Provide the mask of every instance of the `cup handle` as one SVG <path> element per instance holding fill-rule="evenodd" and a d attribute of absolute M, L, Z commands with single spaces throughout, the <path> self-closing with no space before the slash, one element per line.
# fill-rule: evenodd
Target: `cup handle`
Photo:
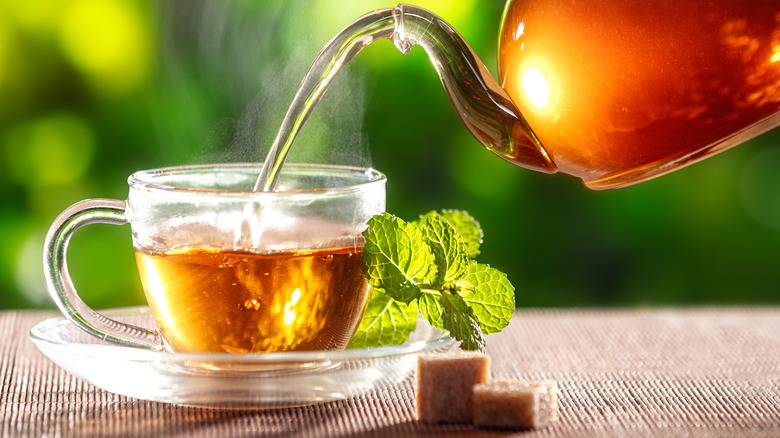
<path fill-rule="evenodd" d="M 68 273 L 66 258 L 66 252 L 70 238 L 75 231 L 85 225 L 96 223 L 103 223 L 119 225 L 126 224 L 126 202 L 113 199 L 91 199 L 78 202 L 64 210 L 52 224 L 46 237 L 43 256 L 44 268 L 49 294 L 62 312 L 69 320 L 88 333 L 105 341 L 123 345 L 161 351 L 163 346 L 159 332 L 112 320 L 92 310 L 79 296 Z"/>

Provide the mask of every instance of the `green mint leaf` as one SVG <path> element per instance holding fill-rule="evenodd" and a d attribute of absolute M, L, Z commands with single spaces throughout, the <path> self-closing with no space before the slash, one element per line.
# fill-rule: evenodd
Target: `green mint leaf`
<path fill-rule="evenodd" d="M 459 295 L 445 293 L 440 296 L 440 300 L 442 312 L 442 321 L 445 328 L 450 332 L 451 336 L 461 342 L 461 349 L 468 350 L 477 350 L 484 351 L 486 346 L 486 341 L 481 331 L 479 321 L 473 311 Z"/>
<path fill-rule="evenodd" d="M 477 263 L 472 261 L 463 276 L 452 284 L 448 284 L 444 291 L 425 289 L 418 300 L 421 314 L 435 327 L 444 330 L 448 329 L 444 326 L 440 297 L 452 291 L 462 298 L 466 305 L 473 311 L 479 322 L 481 331 L 485 334 L 497 333 L 504 329 L 510 321 L 515 308 L 514 288 L 503 273 L 489 266 Z"/>
<path fill-rule="evenodd" d="M 482 238 L 482 231 L 478 222 L 465 212 L 445 209 L 441 214 L 432 211 L 424 215 L 416 222 L 406 222 L 386 212 L 369 220 L 367 229 L 363 234 L 366 241 L 363 250 L 363 265 L 366 278 L 373 288 L 364 316 L 348 348 L 358 348 L 398 344 L 407 340 L 410 332 L 415 329 L 418 312 L 436 328 L 449 331 L 452 337 L 460 341 L 462 350 L 484 350 L 486 342 L 484 335 L 501 331 L 509 322 L 514 310 L 514 288 L 503 273 L 489 266 L 477 263 L 470 259 L 478 254 Z"/>
<path fill-rule="evenodd" d="M 441 291 L 424 290 L 418 301 L 419 309 L 422 316 L 434 327 L 441 330 L 446 330 L 443 320 L 442 313 L 442 307 L 440 301 Z"/>
<path fill-rule="evenodd" d="M 469 263 L 469 258 L 463 240 L 445 218 L 435 213 L 431 213 L 425 216 L 420 225 L 423 237 L 432 252 L 437 270 L 435 279 L 432 285 L 433 288 L 439 288 L 447 282 L 451 282 L 460 277 L 464 274 Z"/>
<path fill-rule="evenodd" d="M 415 329 L 419 310 L 415 301 L 407 305 L 393 299 L 387 295 L 379 288 L 373 288 L 364 314 L 355 333 L 347 346 L 348 349 L 401 344 L 407 340 L 410 332 Z"/>
<path fill-rule="evenodd" d="M 414 224 L 405 222 L 401 219 L 387 213 L 382 213 L 371 218 L 368 222 L 368 227 L 363 234 L 366 241 L 363 250 L 363 261 L 364 273 L 370 285 L 381 288 L 391 297 L 407 304 L 420 296 L 421 290 L 417 283 L 428 283 L 435 275 L 435 266 L 433 262 L 433 257 L 418 228 Z"/>
<path fill-rule="evenodd" d="M 474 312 L 478 319 L 483 332 L 487 334 L 499 332 L 508 325 L 515 308 L 514 288 L 508 280 L 505 274 L 498 270 L 489 266 L 473 262 L 468 267 L 464 276 L 456 282 L 461 297 Z"/>
<path fill-rule="evenodd" d="M 443 210 L 437 213 L 445 218 L 461 237 L 466 246 L 468 255 L 470 259 L 474 259 L 479 253 L 479 249 L 483 239 L 483 232 L 479 222 L 466 212 L 459 210 Z M 437 212 L 430 212 L 422 217 L 421 222 L 428 216 Z"/>

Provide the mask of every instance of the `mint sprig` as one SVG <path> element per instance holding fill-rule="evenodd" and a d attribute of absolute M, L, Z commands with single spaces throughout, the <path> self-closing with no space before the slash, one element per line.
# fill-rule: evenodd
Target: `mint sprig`
<path fill-rule="evenodd" d="M 461 341 L 461 348 L 469 350 L 483 350 L 485 346 L 484 335 L 501 331 L 508 324 L 514 310 L 514 289 L 503 272 L 472 260 L 478 254 L 483 234 L 478 222 L 465 212 L 452 210 L 429 212 L 415 222 L 407 222 L 388 213 L 374 216 L 368 222 L 368 228 L 363 234 L 366 241 L 363 251 L 364 274 L 373 288 L 366 311 L 348 348 L 359 348 L 398 344 L 407 340 L 410 332 L 415 329 L 418 313 L 427 319 L 433 327 L 449 331 L 452 337 Z"/>

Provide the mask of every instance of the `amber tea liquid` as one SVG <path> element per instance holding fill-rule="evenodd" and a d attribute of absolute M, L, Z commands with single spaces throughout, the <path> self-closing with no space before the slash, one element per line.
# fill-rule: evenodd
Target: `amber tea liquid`
<path fill-rule="evenodd" d="M 370 291 L 362 272 L 361 247 L 343 247 L 285 253 L 259 254 L 198 247 L 177 249 L 163 252 L 135 251 L 143 287 L 160 331 L 172 351 L 226 352 L 237 353 L 297 350 L 343 349 L 352 337 L 362 315 Z"/>

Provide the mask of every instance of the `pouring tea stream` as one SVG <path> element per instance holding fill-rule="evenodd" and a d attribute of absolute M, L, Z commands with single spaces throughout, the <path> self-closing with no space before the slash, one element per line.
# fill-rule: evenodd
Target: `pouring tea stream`
<path fill-rule="evenodd" d="M 546 173 L 562 172 L 577 177 L 590 189 L 619 188 L 659 176 L 698 161 L 750 139 L 780 124 L 780 4 L 767 0 L 751 2 L 720 0 L 709 6 L 668 0 L 649 3 L 639 0 L 572 2 L 564 0 L 510 0 L 506 5 L 499 32 L 499 83 L 461 36 L 441 18 L 422 8 L 402 4 L 363 15 L 330 41 L 315 60 L 296 95 L 264 163 L 254 190 L 272 191 L 293 141 L 336 75 L 364 47 L 379 39 L 390 39 L 403 54 L 417 44 L 427 52 L 459 117 L 476 139 L 501 158 L 525 168 Z"/>

